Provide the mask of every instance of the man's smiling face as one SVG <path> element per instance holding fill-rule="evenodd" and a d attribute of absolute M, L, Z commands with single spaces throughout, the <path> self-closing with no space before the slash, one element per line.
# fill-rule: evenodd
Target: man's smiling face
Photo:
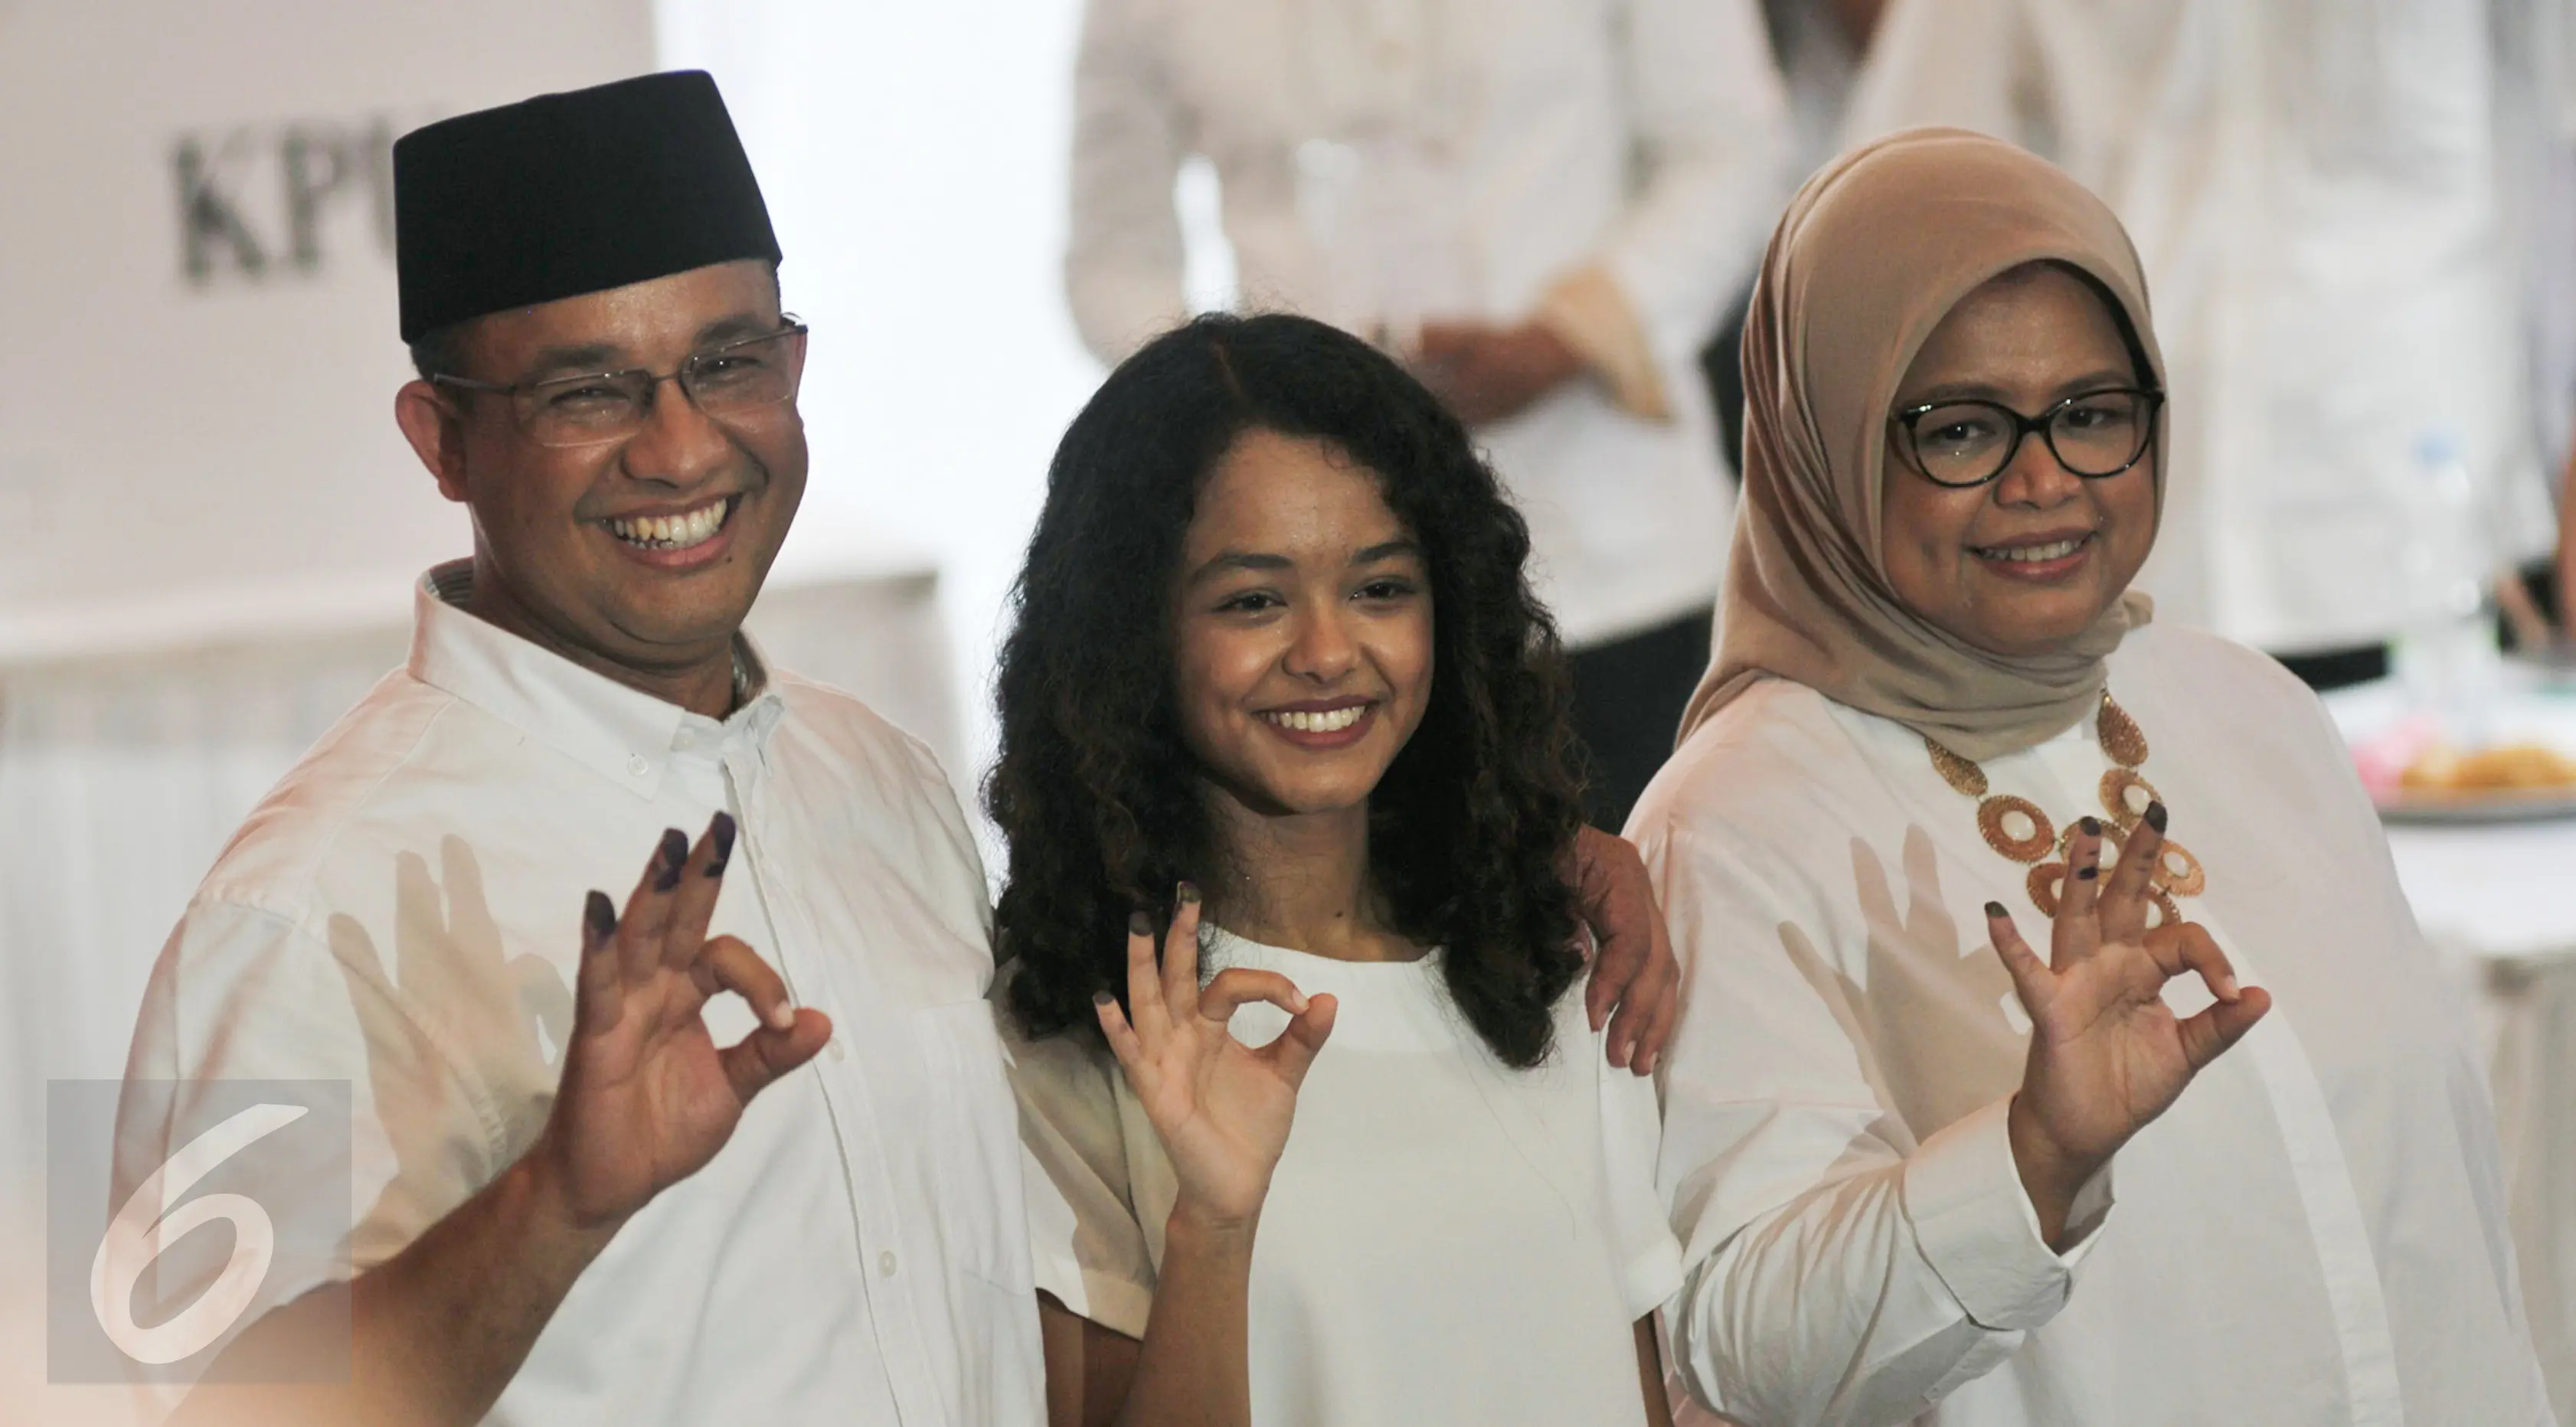
<path fill-rule="evenodd" d="M 593 444 L 553 447 L 529 439 L 508 395 L 414 382 L 402 390 L 397 416 L 447 496 L 470 506 L 477 536 L 477 613 L 593 668 L 655 677 L 724 660 L 792 521 L 804 488 L 809 456 L 794 400 L 711 420 L 672 381 L 657 385 L 648 415 L 634 434 Z M 740 260 L 480 318 L 459 333 L 456 374 L 486 383 L 513 385 L 614 370 L 674 371 L 695 352 L 779 330 L 783 322 L 774 271 L 765 260 Z"/>

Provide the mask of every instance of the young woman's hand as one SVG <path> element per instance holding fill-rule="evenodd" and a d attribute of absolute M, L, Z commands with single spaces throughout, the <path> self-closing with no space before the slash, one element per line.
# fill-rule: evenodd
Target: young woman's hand
<path fill-rule="evenodd" d="M 2150 882 L 2163 848 L 2164 809 L 2152 804 L 2107 880 L 2098 876 L 2099 824 L 2088 818 L 2073 837 L 2048 961 L 2025 945 L 2001 904 L 1988 903 L 1989 932 L 2034 1023 L 2024 1081 L 2010 1108 L 2009 1130 L 2017 1167 L 2049 1242 L 2058 1243 L 2075 1194 L 2130 1137 L 2172 1105 L 2193 1077 L 2249 1031 L 2271 1004 L 2262 988 L 2239 988 L 2228 960 L 2202 926 L 2180 920 L 2149 930 Z M 2195 971 L 2218 1001 L 2187 1020 L 2178 1019 L 2160 997 L 2167 980 Z"/>
<path fill-rule="evenodd" d="M 1298 1087 L 1332 1027 L 1336 1001 L 1327 994 L 1309 999 L 1281 974 L 1241 968 L 1225 969 L 1202 990 L 1198 983 L 1200 901 L 1196 889 L 1184 883 L 1158 970 L 1150 922 L 1141 911 L 1131 919 L 1128 949 L 1129 1017 L 1106 991 L 1094 998 L 1099 1020 L 1120 1065 L 1171 1159 L 1180 1188 L 1174 1217 L 1190 1216 L 1210 1227 L 1242 1230 L 1254 1223 L 1291 1128 Z M 1278 1006 L 1294 1017 L 1280 1038 L 1258 1050 L 1232 1037 L 1227 1025 L 1236 1008 L 1258 1000 Z"/>

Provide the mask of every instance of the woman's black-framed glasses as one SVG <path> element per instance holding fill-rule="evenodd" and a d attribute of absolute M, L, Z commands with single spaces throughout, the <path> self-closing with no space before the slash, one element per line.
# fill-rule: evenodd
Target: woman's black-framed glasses
<path fill-rule="evenodd" d="M 2073 395 L 2029 417 L 1997 402 L 1967 399 L 1933 402 L 1896 410 L 1889 419 L 1900 450 L 1918 473 L 1938 485 L 1957 488 L 1980 486 L 1996 478 L 2008 467 L 2029 434 L 2038 433 L 2062 468 L 2087 480 L 2115 476 L 2132 468 L 2151 446 L 2164 393 L 2154 389 L 2110 388 Z"/>
<path fill-rule="evenodd" d="M 715 345 L 690 354 L 673 372 L 658 374 L 639 368 L 501 385 L 442 373 L 432 379 L 435 384 L 461 390 L 509 396 L 519 427 L 534 443 L 552 447 L 576 447 L 626 439 L 644 427 L 662 381 L 676 381 L 687 398 L 711 420 L 742 419 L 792 400 L 799 390 L 809 327 L 789 313 L 780 330 Z"/>

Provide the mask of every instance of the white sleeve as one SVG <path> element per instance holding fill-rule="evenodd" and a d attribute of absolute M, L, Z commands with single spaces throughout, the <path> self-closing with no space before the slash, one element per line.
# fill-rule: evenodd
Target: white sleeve
<path fill-rule="evenodd" d="M 1682 1285 L 1681 1247 L 1672 1230 L 1656 1180 L 1661 1134 L 1661 1115 L 1654 1081 L 1608 1063 L 1606 1031 L 1593 1033 L 1583 1044 L 1589 1049 L 1599 1089 L 1605 1168 L 1604 1188 L 1612 1244 L 1619 1256 L 1616 1268 L 1630 1319 L 1642 1318 L 1664 1305 Z"/>
<path fill-rule="evenodd" d="M 1147 0 L 1091 0 L 1085 10 L 1074 75 L 1074 128 L 1070 178 L 1070 230 L 1064 276 L 1074 322 L 1086 346 L 1103 361 L 1115 363 L 1153 335 L 1187 318 L 1183 238 L 1174 201 L 1174 185 L 1186 150 L 1179 101 L 1166 73 L 1157 25 Z"/>
<path fill-rule="evenodd" d="M 226 1086 L 269 1081 L 274 1097 L 305 1108 L 309 1119 L 243 1149 L 225 1169 L 270 1219 L 281 1246 L 242 1324 L 313 1289 L 371 1269 L 401 1250 L 499 1173 L 504 1135 L 487 1096 L 458 1069 L 459 1060 L 386 979 L 363 930 L 335 925 L 319 936 L 271 910 L 203 898 L 188 909 L 153 969 L 136 1026 L 118 1116 L 111 1199 L 118 1204 L 180 1148 L 227 1117 Z M 347 1235 L 322 1256 L 302 1252 L 304 1226 L 328 1224 Z M 181 1266 L 178 1275 L 157 1284 L 167 1303 L 189 1302 L 204 1285 Z M 331 1124 L 344 1102 L 346 1124 Z"/>
<path fill-rule="evenodd" d="M 1156 1278 L 1145 1232 L 1136 1212 L 1113 1079 L 1119 1074 L 1112 1056 L 1072 1032 L 1033 1040 L 1022 1034 L 1007 1007 L 995 1007 L 1020 1118 L 1024 1181 L 1036 1287 L 1078 1315 L 1130 1337 L 1142 1339 Z"/>
<path fill-rule="evenodd" d="M 1666 372 L 1688 372 L 1744 276 L 1788 191 L 1791 152 L 1785 95 L 1754 0 L 1633 0 L 1626 8 L 1624 64 L 1637 179 L 1631 201 L 1592 260 L 1614 280 Z"/>
<path fill-rule="evenodd" d="M 1694 1394 L 1721 1413 L 1767 1424 L 1896 1424 L 1914 1419 L 1952 1390 L 1999 1365 L 2062 1307 L 2109 1206 L 2108 1173 L 2087 1186 L 2071 1222 L 2085 1242 L 2068 1256 L 2046 1247 L 2010 1155 L 2002 1100 L 1967 1115 L 1916 1144 L 1862 1069 L 1864 1051 L 1786 941 L 1805 937 L 1796 873 L 1710 846 L 1689 831 L 1650 827 L 1640 839 L 1671 924 L 1686 991 L 1680 1030 L 1667 1055 L 1662 1181 L 1685 1251 L 1686 1281 L 1670 1321 L 1678 1373 Z"/>

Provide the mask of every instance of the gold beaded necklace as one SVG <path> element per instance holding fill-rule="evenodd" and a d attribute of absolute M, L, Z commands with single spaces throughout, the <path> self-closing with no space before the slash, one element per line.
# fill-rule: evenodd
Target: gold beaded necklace
<path fill-rule="evenodd" d="M 1992 794 L 1982 766 L 1925 735 L 1924 742 L 1937 773 L 1957 792 L 1977 800 L 1977 823 L 1984 841 L 2001 856 L 2030 866 L 2025 887 L 2032 903 L 2045 918 L 2056 916 L 2077 824 L 2071 820 L 2061 832 L 2035 803 L 2013 795 Z M 2105 870 L 2115 863 L 2125 841 L 2151 804 L 2161 801 L 2160 795 L 2139 771 L 2150 751 L 2142 731 L 2104 689 L 2095 725 L 2102 748 L 2116 763 L 2100 779 L 2097 792 L 2110 824 L 2103 829 L 2099 863 Z M 2159 917 L 2150 925 L 2167 925 L 2183 920 L 2175 898 L 2195 896 L 2205 888 L 2205 874 L 2197 857 L 2167 838 L 2150 879 L 2149 892 Z"/>

